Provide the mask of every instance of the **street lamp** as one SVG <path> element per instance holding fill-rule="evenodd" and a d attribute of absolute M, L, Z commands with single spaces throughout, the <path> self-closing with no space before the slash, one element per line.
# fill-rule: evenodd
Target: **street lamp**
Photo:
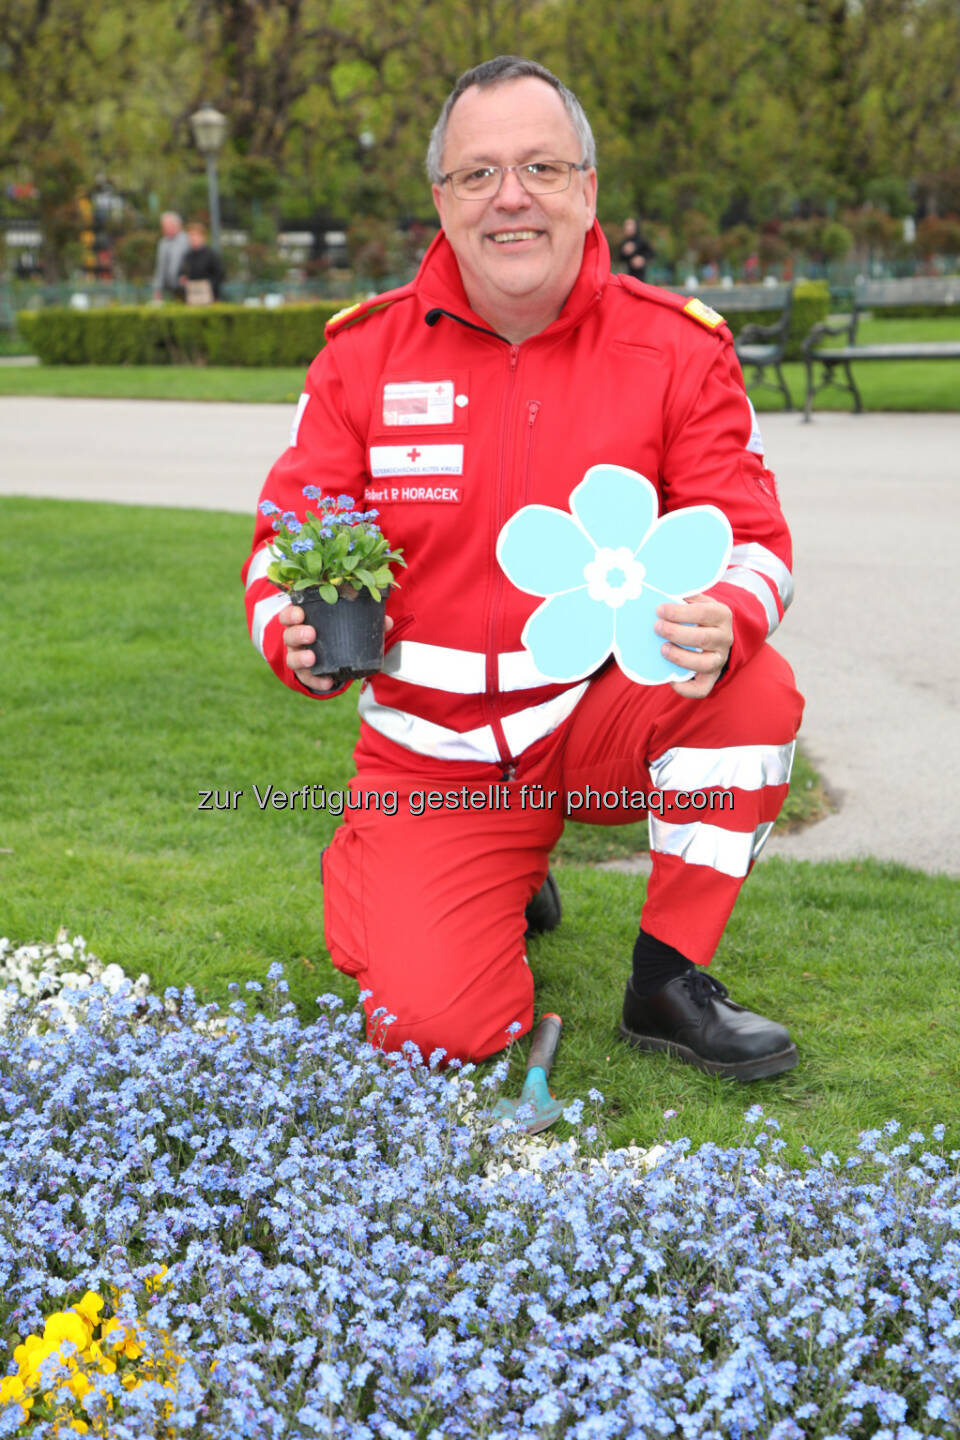
<path fill-rule="evenodd" d="M 189 117 L 196 146 L 204 156 L 206 161 L 210 217 L 211 241 L 214 248 L 220 248 L 220 217 L 217 166 L 217 156 L 225 139 L 227 123 L 226 116 L 207 103 Z"/>

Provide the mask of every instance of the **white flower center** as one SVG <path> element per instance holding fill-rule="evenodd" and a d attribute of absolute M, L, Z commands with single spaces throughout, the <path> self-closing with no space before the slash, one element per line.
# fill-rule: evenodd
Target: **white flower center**
<path fill-rule="evenodd" d="M 627 601 L 635 599 L 641 594 L 645 575 L 645 566 L 634 558 L 633 552 L 627 547 L 598 547 L 596 555 L 584 568 L 583 575 L 587 585 L 590 598 L 617 609 Z"/>

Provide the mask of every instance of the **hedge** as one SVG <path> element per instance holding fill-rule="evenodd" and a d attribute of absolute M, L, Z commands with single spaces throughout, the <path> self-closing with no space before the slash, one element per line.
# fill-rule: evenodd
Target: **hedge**
<path fill-rule="evenodd" d="M 83 311 L 62 307 L 20 312 L 17 323 L 34 352 L 44 364 L 204 364 L 228 366 L 307 366 L 324 344 L 323 329 L 327 320 L 350 302 L 326 301 L 283 305 L 276 310 L 224 304 L 209 307 L 163 306 L 119 306 Z M 786 353 L 788 359 L 802 359 L 802 341 L 813 325 L 827 318 L 830 292 L 826 282 L 801 282 L 795 287 L 790 336 Z M 727 320 L 735 336 L 747 323 L 772 324 L 777 316 L 769 310 L 736 312 Z M 722 292 L 708 292 L 722 314 Z"/>
<path fill-rule="evenodd" d="M 802 342 L 813 326 L 826 320 L 830 309 L 829 284 L 825 281 L 802 281 L 795 284 L 789 336 L 785 354 L 787 360 L 803 360 Z M 773 310 L 748 311 L 744 309 L 725 317 L 734 337 L 748 324 L 773 325 L 778 317 L 778 312 Z M 702 294 L 714 308 L 723 314 L 723 291 L 712 288 Z"/>
<path fill-rule="evenodd" d="M 44 364 L 61 365 L 97 364 L 132 365 L 186 364 L 234 366 L 296 366 L 309 364 L 324 344 L 324 323 L 345 306 L 343 300 L 292 304 L 270 309 L 225 304 L 208 307 L 166 306 L 120 306 L 84 311 L 54 306 L 36 311 L 21 311 L 17 318 L 21 333 Z"/>

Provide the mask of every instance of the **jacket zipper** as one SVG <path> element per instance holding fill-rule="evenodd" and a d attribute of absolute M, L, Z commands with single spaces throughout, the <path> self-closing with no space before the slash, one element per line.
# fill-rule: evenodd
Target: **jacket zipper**
<path fill-rule="evenodd" d="M 485 683 L 484 708 L 498 748 L 502 779 L 512 780 L 516 772 L 516 764 L 510 749 L 492 697 L 497 693 L 499 685 L 497 631 L 499 616 L 498 610 L 503 586 L 503 576 L 497 564 L 492 590 L 488 626 L 488 640 L 485 664 Z M 453 312 L 437 307 L 427 313 L 424 320 L 432 328 L 443 316 L 501 341 L 509 347 L 508 382 L 500 438 L 496 504 L 491 548 L 495 550 L 496 540 L 503 522 L 502 513 L 504 499 L 507 441 L 512 397 L 519 357 L 519 346 L 511 343 L 494 331 L 478 326 Z M 524 504 L 529 492 L 534 427 L 541 403 L 535 401 L 528 404 L 528 425 L 522 493 Z"/>
<path fill-rule="evenodd" d="M 523 480 L 522 505 L 529 503 L 531 483 L 533 450 L 534 444 L 534 429 L 538 414 L 541 407 L 539 401 L 531 401 L 528 405 L 527 436 Z"/>
<path fill-rule="evenodd" d="M 498 639 L 499 607 L 503 585 L 503 574 L 496 562 L 495 566 L 488 624 L 488 636 L 486 660 L 486 687 L 485 704 L 504 772 L 513 768 L 514 758 L 510 750 L 493 698 L 498 690 Z M 496 540 L 504 521 L 503 514 L 506 484 L 508 439 L 519 354 L 519 345 L 509 345 L 508 381 L 501 425 L 494 527 L 491 539 L 491 554 L 495 550 Z"/>

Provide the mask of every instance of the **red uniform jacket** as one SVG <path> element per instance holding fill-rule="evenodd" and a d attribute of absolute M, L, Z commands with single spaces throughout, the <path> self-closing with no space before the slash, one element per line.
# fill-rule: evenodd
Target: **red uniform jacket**
<path fill-rule="evenodd" d="M 502 525 L 518 508 L 533 501 L 567 510 L 569 494 L 592 464 L 614 463 L 639 471 L 658 487 L 662 512 L 707 502 L 725 511 L 734 532 L 730 569 L 711 592 L 733 610 L 732 670 L 746 662 L 776 627 L 792 594 L 790 541 L 726 325 L 706 306 L 610 272 L 606 240 L 597 224 L 588 235 L 578 278 L 557 321 L 519 345 L 509 344 L 469 308 L 452 250 L 438 234 L 411 285 L 361 305 L 328 325 L 328 343 L 310 367 L 288 448 L 270 471 L 261 497 L 304 516 L 303 485 L 315 485 L 331 496 L 347 493 L 379 511 L 382 530 L 408 561 L 387 604 L 395 626 L 388 637 L 385 670 L 362 686 L 359 712 L 375 730 L 414 752 L 442 758 L 507 762 L 564 721 L 589 683 L 545 683 L 520 643 L 523 624 L 541 600 L 512 586 L 495 561 L 495 544 Z M 278 614 L 287 597 L 266 579 L 272 521 L 259 517 L 244 574 L 252 639 L 278 676 L 297 691 L 307 693 L 286 666 Z"/>

